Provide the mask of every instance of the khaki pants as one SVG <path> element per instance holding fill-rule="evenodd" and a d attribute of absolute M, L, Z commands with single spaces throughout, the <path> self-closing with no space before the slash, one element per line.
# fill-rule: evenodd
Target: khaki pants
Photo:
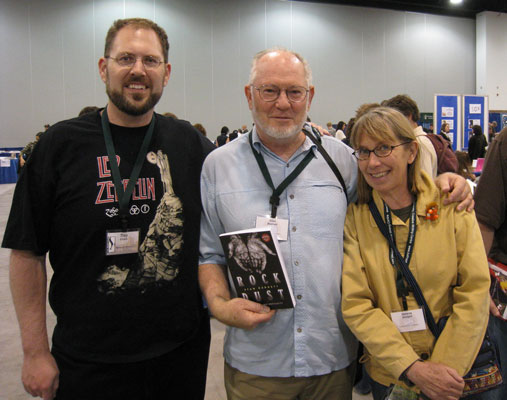
<path fill-rule="evenodd" d="M 224 368 L 224 374 L 225 386 L 228 400 L 348 400 L 352 400 L 352 389 L 356 363 L 354 362 L 349 366 L 341 370 L 332 372 L 325 375 L 306 377 L 290 377 L 286 378 L 272 377 L 265 377 L 248 374 L 240 371 L 225 363 Z"/>

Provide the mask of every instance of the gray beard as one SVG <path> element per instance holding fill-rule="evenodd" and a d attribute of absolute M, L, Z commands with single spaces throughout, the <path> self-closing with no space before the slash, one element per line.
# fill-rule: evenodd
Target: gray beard
<path fill-rule="evenodd" d="M 290 127 L 283 129 L 278 128 L 274 128 L 270 126 L 263 126 L 263 124 L 260 124 L 256 117 L 256 113 L 255 108 L 252 112 L 252 117 L 254 121 L 256 127 L 268 136 L 274 139 L 286 139 L 291 138 L 297 135 L 302 129 L 306 120 L 306 115 L 302 122 L 299 124 L 296 123 L 294 127 Z"/>
<path fill-rule="evenodd" d="M 106 92 L 111 102 L 121 111 L 128 115 L 133 116 L 137 116 L 142 115 L 153 109 L 160 99 L 162 94 L 163 93 L 157 94 L 152 92 L 148 99 L 142 104 L 138 106 L 132 103 L 123 95 L 119 91 L 111 90 L 106 84 Z M 134 96 L 134 100 L 141 100 L 143 97 L 138 97 Z"/>
<path fill-rule="evenodd" d="M 300 125 L 302 126 L 296 126 L 292 128 L 288 128 L 283 130 L 280 130 L 270 127 L 263 129 L 263 132 L 268 136 L 275 139 L 287 139 L 296 136 L 302 130 L 303 124 Z"/>

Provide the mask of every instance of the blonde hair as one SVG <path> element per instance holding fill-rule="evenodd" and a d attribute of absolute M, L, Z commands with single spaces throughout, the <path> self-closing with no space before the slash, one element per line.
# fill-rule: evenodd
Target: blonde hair
<path fill-rule="evenodd" d="M 362 137 L 366 135 L 370 138 L 388 143 L 405 142 L 416 142 L 416 137 L 407 119 L 398 111 L 392 108 L 386 107 L 377 107 L 365 112 L 355 123 L 351 135 L 351 143 L 353 148 L 357 150 Z M 420 191 L 422 186 L 421 177 L 421 169 L 419 163 L 419 151 L 418 149 L 414 161 L 407 168 L 407 177 L 408 189 L 413 195 L 417 195 Z M 372 188 L 366 181 L 362 173 L 358 173 L 358 204 L 368 203 L 372 198 Z"/>

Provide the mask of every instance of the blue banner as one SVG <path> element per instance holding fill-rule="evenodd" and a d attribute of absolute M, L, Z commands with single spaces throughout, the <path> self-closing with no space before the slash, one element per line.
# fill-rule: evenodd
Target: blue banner
<path fill-rule="evenodd" d="M 463 95 L 463 124 L 462 149 L 468 149 L 468 144 L 470 136 L 472 134 L 472 126 L 477 125 L 481 127 L 484 134 L 487 135 L 488 131 L 487 120 L 485 117 L 488 113 L 486 96 L 468 95 Z"/>
<path fill-rule="evenodd" d="M 460 95 L 435 95 L 435 116 L 434 133 L 439 134 L 443 123 L 445 122 L 449 124 L 450 131 L 446 133 L 451 141 L 453 150 L 456 151 L 458 145 L 458 141 L 460 107 Z"/>

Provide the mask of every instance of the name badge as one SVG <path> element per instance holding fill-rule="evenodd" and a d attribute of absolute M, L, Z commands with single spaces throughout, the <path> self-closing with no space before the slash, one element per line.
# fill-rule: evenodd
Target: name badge
<path fill-rule="evenodd" d="M 106 255 L 116 255 L 137 253 L 139 248 L 139 241 L 140 229 L 130 229 L 126 231 L 110 230 L 106 232 Z"/>
<path fill-rule="evenodd" d="M 396 325 L 400 332 L 405 332 L 418 331 L 427 329 L 426 323 L 422 309 L 418 309 L 414 310 L 410 310 L 398 312 L 391 312 L 391 318 L 394 324 Z"/>
<path fill-rule="evenodd" d="M 257 216 L 256 221 L 256 228 L 260 228 L 270 226 L 276 227 L 277 239 L 280 241 L 286 241 L 288 238 L 288 219 L 273 218 L 264 216 Z"/>

